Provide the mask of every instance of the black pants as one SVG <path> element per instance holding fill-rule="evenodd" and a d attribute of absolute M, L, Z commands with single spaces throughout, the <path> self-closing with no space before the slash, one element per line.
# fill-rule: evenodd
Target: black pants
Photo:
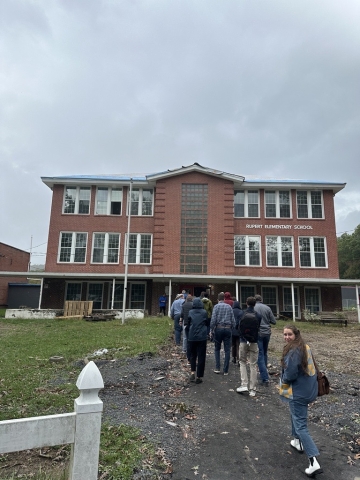
<path fill-rule="evenodd" d="M 240 338 L 241 337 L 232 335 L 232 357 L 235 358 L 236 358 L 237 362 L 239 359 L 239 348 Z"/>
<path fill-rule="evenodd" d="M 196 371 L 196 376 L 201 379 L 204 375 L 206 355 L 207 340 L 202 341 L 188 341 L 189 352 L 190 354 L 191 371 L 194 372 Z"/>

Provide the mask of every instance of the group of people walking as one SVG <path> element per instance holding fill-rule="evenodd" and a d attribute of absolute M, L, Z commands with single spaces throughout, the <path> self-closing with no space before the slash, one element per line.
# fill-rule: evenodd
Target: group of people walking
<path fill-rule="evenodd" d="M 271 308 L 264 304 L 260 295 L 246 298 L 246 309 L 241 309 L 240 303 L 227 292 L 218 293 L 218 302 L 214 307 L 206 292 L 202 292 L 200 298 L 182 294 L 177 295 L 171 306 L 170 314 L 174 321 L 175 342 L 179 347 L 183 335 L 182 348 L 187 357 L 190 368 L 190 381 L 200 384 L 203 380 L 205 369 L 207 341 L 214 341 L 215 365 L 214 373 L 228 375 L 230 362 L 230 350 L 233 363 L 239 363 L 241 384 L 236 390 L 239 394 L 247 393 L 252 397 L 256 396 L 258 370 L 263 386 L 268 387 L 270 382 L 268 371 L 268 349 L 271 333 L 271 325 L 277 324 Z M 317 377 L 312 354 L 310 348 L 301 337 L 300 330 L 294 325 L 289 325 L 284 328 L 284 338 L 285 344 L 281 361 L 282 372 L 280 382 L 280 398 L 289 404 L 293 440 L 289 443 L 293 449 L 300 453 L 306 452 L 309 459 L 309 467 L 305 469 L 306 476 L 313 477 L 323 471 L 317 460 L 319 452 L 307 429 L 307 406 L 317 398 Z M 220 355 L 222 344 L 224 349 L 224 359 L 222 368 Z M 249 364 L 250 378 L 248 376 L 247 364 Z"/>

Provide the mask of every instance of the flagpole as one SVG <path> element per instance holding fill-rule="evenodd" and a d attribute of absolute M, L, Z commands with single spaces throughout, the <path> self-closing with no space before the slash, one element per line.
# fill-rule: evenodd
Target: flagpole
<path fill-rule="evenodd" d="M 127 293 L 127 282 L 128 272 L 129 250 L 129 242 L 130 230 L 131 208 L 132 182 L 133 184 L 132 177 L 130 180 L 129 196 L 128 207 L 128 223 L 126 240 L 125 245 L 125 268 L 124 285 L 123 300 L 122 323 L 123 325 L 125 322 L 125 312 Z"/>

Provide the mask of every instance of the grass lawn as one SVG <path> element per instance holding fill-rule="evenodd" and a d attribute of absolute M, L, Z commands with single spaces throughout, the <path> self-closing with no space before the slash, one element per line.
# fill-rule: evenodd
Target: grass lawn
<path fill-rule="evenodd" d="M 151 317 L 139 320 L 130 318 L 123 326 L 119 319 L 105 322 L 88 322 L 77 319 L 26 320 L 1 318 L 4 312 L 0 312 L 0 330 L 1 346 L 0 369 L 0 420 L 72 412 L 74 408 L 74 399 L 80 396 L 75 384 L 82 369 L 79 361 L 86 357 L 91 359 L 94 352 L 105 347 L 108 351 L 106 358 L 111 359 L 133 356 L 143 352 L 156 353 L 161 345 L 166 342 L 172 330 L 172 322 L 166 317 Z M 144 446 L 144 441 L 137 431 L 126 427 L 113 428 L 103 425 L 102 440 L 107 445 L 106 455 L 99 459 L 108 475 L 104 478 L 127 479 L 141 459 L 139 451 L 148 456 L 151 445 Z M 112 451 L 116 451 L 118 456 L 123 449 L 123 442 L 127 445 L 126 450 L 127 464 L 124 472 L 113 472 L 111 465 Z M 53 363 L 48 359 L 53 356 L 64 356 L 64 363 Z"/>

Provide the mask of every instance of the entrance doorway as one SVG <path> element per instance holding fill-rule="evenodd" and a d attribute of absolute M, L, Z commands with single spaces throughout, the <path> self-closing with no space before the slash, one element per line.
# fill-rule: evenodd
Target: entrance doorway
<path fill-rule="evenodd" d="M 203 286 L 195 285 L 180 285 L 180 291 L 181 293 L 184 289 L 185 291 L 185 292 L 195 297 L 200 297 L 201 292 L 205 291 L 206 293 L 206 286 L 202 285 Z"/>

